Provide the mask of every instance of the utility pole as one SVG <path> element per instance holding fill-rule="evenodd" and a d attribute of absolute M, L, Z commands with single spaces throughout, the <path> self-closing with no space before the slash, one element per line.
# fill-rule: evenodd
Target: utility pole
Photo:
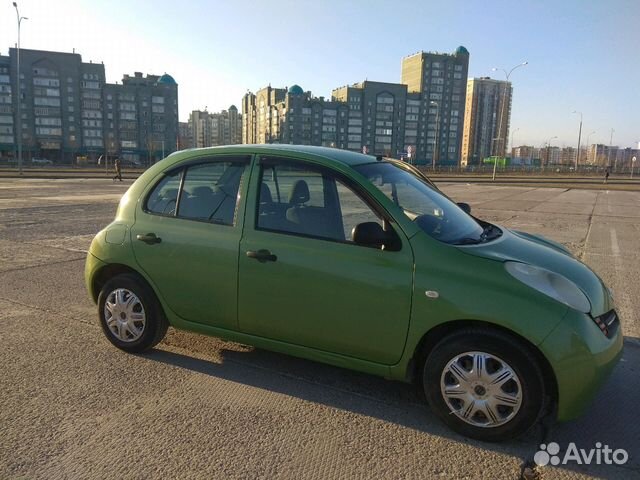
<path fill-rule="evenodd" d="M 614 131 L 613 127 L 610 132 L 610 141 L 608 150 L 607 155 L 607 167 L 610 167 L 610 157 L 612 145 L 612 139 Z"/>
<path fill-rule="evenodd" d="M 580 154 L 581 138 L 581 134 L 583 122 L 583 116 L 582 112 L 575 111 L 572 113 L 581 115 L 580 116 L 580 123 L 579 130 L 578 143 L 575 162 L 575 171 L 577 174 L 578 170 L 578 162 Z"/>
<path fill-rule="evenodd" d="M 515 66 L 508 72 L 504 69 L 500 69 L 495 67 L 491 70 L 494 71 L 501 70 L 505 73 L 506 81 L 504 86 L 502 107 L 500 113 L 500 118 L 498 126 L 498 138 L 502 137 L 502 131 L 503 117 L 506 100 L 506 90 L 510 87 L 509 80 L 511 73 L 516 69 L 520 67 L 528 65 L 528 60 L 522 63 Z M 494 166 L 492 180 L 495 181 L 497 165 L 497 158 L 494 162 Z M 502 150 L 500 150 L 500 143 L 498 140 L 498 152 L 502 151 L 502 156 L 504 156 L 505 150 L 505 143 L 502 144 Z M 505 141 L 508 139 L 504 138 L 502 139 Z M 506 131 L 505 136 L 506 138 Z"/>
<path fill-rule="evenodd" d="M 15 7 L 17 18 L 18 33 L 17 52 L 17 90 L 16 94 L 17 100 L 17 130 L 16 134 L 18 141 L 18 160 L 19 174 L 22 175 L 23 171 L 22 144 L 22 128 L 21 105 L 21 89 L 20 66 L 20 38 L 21 24 L 22 20 L 26 20 L 29 18 L 20 16 L 17 3 L 13 1 L 13 6 Z"/>
<path fill-rule="evenodd" d="M 511 134 L 511 147 L 510 145 L 511 150 L 510 154 L 512 154 L 513 149 L 514 137 L 516 132 L 520 130 L 520 128 L 516 128 L 518 129 L 513 130 Z"/>
<path fill-rule="evenodd" d="M 587 140 L 586 142 L 588 150 L 587 151 L 587 158 L 585 159 L 585 163 L 588 159 L 588 157 L 591 149 L 590 138 L 592 135 L 596 133 L 596 131 L 591 131 L 587 136 Z M 594 156 L 597 156 L 597 144 L 595 149 Z M 593 164 L 593 160 L 594 160 L 592 157 L 590 164 Z"/>

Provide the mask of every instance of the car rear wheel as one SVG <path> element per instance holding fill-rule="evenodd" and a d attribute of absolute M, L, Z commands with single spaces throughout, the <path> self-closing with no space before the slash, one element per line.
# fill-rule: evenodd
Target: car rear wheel
<path fill-rule="evenodd" d="M 542 413 L 545 399 L 545 384 L 537 359 L 514 337 L 502 332 L 485 329 L 466 329 L 449 335 L 441 340 L 428 354 L 423 371 L 423 386 L 428 403 L 434 412 L 451 428 L 462 435 L 486 441 L 502 441 L 522 434 L 534 425 Z"/>
<path fill-rule="evenodd" d="M 168 323 L 160 305 L 151 289 L 138 276 L 131 274 L 122 274 L 114 277 L 106 282 L 98 297 L 98 309 L 101 326 L 105 334 L 111 343 L 121 349 L 132 353 L 145 351 L 153 347 L 163 339 L 168 327 Z"/>

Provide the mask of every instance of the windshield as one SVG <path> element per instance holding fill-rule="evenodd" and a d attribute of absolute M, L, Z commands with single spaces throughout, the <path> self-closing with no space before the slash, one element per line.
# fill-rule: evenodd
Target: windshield
<path fill-rule="evenodd" d="M 402 208 L 406 216 L 428 234 L 439 241 L 454 244 L 479 243 L 486 240 L 486 233 L 482 226 L 472 217 L 460 209 L 457 205 L 417 176 L 402 168 L 387 162 L 372 163 L 353 167 L 359 172 L 366 177 L 381 191 L 398 206 Z"/>

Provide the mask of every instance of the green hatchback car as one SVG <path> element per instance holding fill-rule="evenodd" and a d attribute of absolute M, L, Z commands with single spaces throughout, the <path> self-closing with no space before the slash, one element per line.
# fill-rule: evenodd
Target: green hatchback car
<path fill-rule="evenodd" d="M 550 410 L 562 421 L 580 416 L 622 353 L 623 337 L 610 291 L 596 274 L 557 243 L 541 237 L 496 226 L 474 217 L 450 200 L 414 168 L 399 161 L 328 148 L 286 145 L 244 145 L 180 151 L 146 170 L 121 199 L 115 220 L 95 236 L 87 257 L 85 275 L 89 295 L 97 304 L 100 323 L 108 340 L 128 353 L 146 351 L 162 340 L 169 325 L 396 380 L 420 382 L 431 409 L 455 431 L 470 437 L 496 442 L 525 432 Z"/>

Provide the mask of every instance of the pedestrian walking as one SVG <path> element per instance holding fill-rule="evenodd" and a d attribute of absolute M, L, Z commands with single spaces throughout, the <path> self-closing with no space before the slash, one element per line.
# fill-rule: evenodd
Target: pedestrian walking
<path fill-rule="evenodd" d="M 605 176 L 603 184 L 604 183 L 608 183 L 608 179 L 610 175 L 610 168 L 608 165 L 605 170 Z"/>
<path fill-rule="evenodd" d="M 115 171 L 115 175 L 113 178 L 114 183 L 117 178 L 120 182 L 122 182 L 121 167 L 121 162 L 119 158 L 116 158 L 114 164 Z"/>

